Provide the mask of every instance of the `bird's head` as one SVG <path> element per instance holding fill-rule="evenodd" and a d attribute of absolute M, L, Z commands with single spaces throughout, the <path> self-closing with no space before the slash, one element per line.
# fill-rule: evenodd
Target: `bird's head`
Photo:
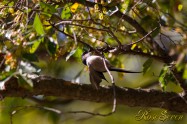
<path fill-rule="evenodd" d="M 84 65 L 88 65 L 86 64 L 86 60 L 90 55 L 91 57 L 91 52 L 85 51 L 84 51 L 82 55 L 82 62 Z"/>

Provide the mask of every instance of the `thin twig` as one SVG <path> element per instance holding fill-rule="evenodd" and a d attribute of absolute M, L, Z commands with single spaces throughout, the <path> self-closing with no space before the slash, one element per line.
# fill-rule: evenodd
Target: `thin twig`
<path fill-rule="evenodd" d="M 169 39 L 176 46 L 176 44 L 175 41 L 171 39 L 171 37 L 176 37 L 176 36 L 169 36 L 165 34 L 160 32 L 160 35 L 162 35 Z M 181 35 L 182 38 L 182 35 Z M 180 33 L 179 33 L 180 34 Z M 161 37 L 161 36 L 160 36 Z M 161 39 L 162 39 L 162 38 Z"/>
<path fill-rule="evenodd" d="M 158 27 L 155 28 L 151 31 L 138 40 L 132 43 L 126 45 L 130 45 L 137 44 L 137 43 L 142 41 L 143 40 L 148 36 L 155 31 Z"/>
<path fill-rule="evenodd" d="M 26 109 L 34 108 L 37 109 L 45 110 L 55 113 L 59 115 L 66 114 L 88 114 L 94 116 L 103 116 L 103 117 L 111 115 L 112 113 L 103 114 L 90 112 L 86 111 L 72 111 L 62 112 L 62 111 L 57 109 L 44 106 L 34 106 L 30 105 L 28 106 L 16 106 L 14 110 L 10 112 L 10 124 L 13 124 L 13 115 L 14 117 L 17 113 Z"/>
<path fill-rule="evenodd" d="M 117 42 L 120 48 L 121 44 L 122 45 L 120 41 L 119 40 L 112 31 L 112 29 L 111 31 L 108 27 L 108 30 L 110 34 Z"/>
<path fill-rule="evenodd" d="M 187 85 L 185 81 L 181 76 L 183 73 L 183 71 L 177 71 L 177 69 L 176 68 L 172 69 L 170 67 L 170 71 L 171 73 L 174 77 L 177 83 L 181 85 L 180 86 L 183 90 L 184 96 L 187 96 Z"/>
<path fill-rule="evenodd" d="M 0 64 L 0 68 L 1 68 L 5 61 L 5 57 L 1 60 Z"/>
<path fill-rule="evenodd" d="M 75 40 L 75 46 L 77 46 L 77 39 L 76 34 L 73 29 L 72 33 L 73 31 L 74 42 Z"/>
<path fill-rule="evenodd" d="M 70 111 L 65 113 L 76 114 L 80 114 L 80 113 L 84 114 L 88 114 L 94 116 L 108 116 L 114 113 L 112 112 L 106 114 L 96 113 L 85 111 Z"/>
<path fill-rule="evenodd" d="M 114 96 L 113 101 L 113 108 L 111 112 L 110 111 L 111 114 L 115 112 L 116 110 L 116 104 L 117 106 L 116 101 L 116 94 L 115 85 L 114 78 L 108 68 L 106 64 L 106 62 L 104 57 L 103 55 L 102 59 L 106 70 L 110 77 L 112 82 L 113 92 L 113 98 Z"/>
<path fill-rule="evenodd" d="M 166 13 L 162 11 L 164 10 L 159 10 L 163 12 L 162 13 L 166 14 L 177 23 L 183 27 L 181 28 L 183 28 L 187 29 L 187 26 L 183 23 L 178 20 L 169 13 Z"/>
<path fill-rule="evenodd" d="M 66 33 L 65 32 L 61 30 L 53 24 L 50 22 L 49 22 L 53 28 L 60 32 L 73 39 L 74 39 L 74 36 L 71 35 Z M 77 37 L 77 42 L 81 43 L 87 46 L 92 50 L 94 50 L 94 48 L 88 44 L 78 38 Z"/>
<path fill-rule="evenodd" d="M 26 22 L 25 27 L 27 27 L 29 20 L 28 22 L 29 18 L 29 8 L 28 4 L 29 4 L 28 0 L 25 0 L 25 5 L 27 6 L 23 7 L 26 9 Z M 26 29 L 27 31 L 27 28 Z"/>
<path fill-rule="evenodd" d="M 30 108 L 34 108 L 41 109 L 53 112 L 57 114 L 61 114 L 63 113 L 59 110 L 53 108 L 42 106 L 17 106 L 16 105 L 15 110 L 11 111 L 10 116 L 10 124 L 13 124 L 13 116 L 19 112 L 26 109 Z"/>
<path fill-rule="evenodd" d="M 121 46 L 121 42 L 119 40 L 112 31 L 113 30 L 109 30 L 111 29 L 105 26 L 100 23 L 94 21 L 94 19 L 92 19 L 91 13 L 89 7 L 86 5 L 87 8 L 90 16 L 91 21 L 95 24 L 102 26 L 104 28 L 101 30 L 108 32 L 117 42 L 119 46 Z"/>
<path fill-rule="evenodd" d="M 93 29 L 96 30 L 103 31 L 107 32 L 109 30 L 97 28 L 81 25 L 79 24 L 72 24 L 72 22 L 70 21 L 62 21 L 54 25 L 57 26 L 62 24 L 66 24 L 80 27 L 85 28 Z"/>

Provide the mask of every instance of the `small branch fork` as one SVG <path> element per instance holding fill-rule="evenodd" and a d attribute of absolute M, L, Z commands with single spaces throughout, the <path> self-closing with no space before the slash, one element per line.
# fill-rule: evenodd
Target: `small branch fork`
<path fill-rule="evenodd" d="M 133 46 L 131 45 L 136 44 L 140 42 L 146 38 L 157 29 L 159 28 L 157 27 L 155 28 L 149 32 L 148 33 L 138 40 L 132 43 L 126 45 L 130 45 Z"/>
<path fill-rule="evenodd" d="M 14 110 L 10 112 L 10 124 L 13 124 L 13 117 L 21 111 L 23 111 L 27 109 L 36 109 L 48 111 L 55 113 L 59 115 L 70 114 L 88 114 L 92 116 L 101 116 L 103 117 L 111 115 L 113 112 L 106 114 L 95 113 L 86 111 L 70 111 L 64 112 L 60 110 L 54 108 L 43 106 L 17 106 L 13 108 Z"/>

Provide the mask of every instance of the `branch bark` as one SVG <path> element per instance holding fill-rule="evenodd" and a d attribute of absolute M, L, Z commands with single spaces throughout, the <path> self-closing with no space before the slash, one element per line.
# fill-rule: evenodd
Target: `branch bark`
<path fill-rule="evenodd" d="M 80 100 L 90 101 L 95 102 L 112 103 L 113 99 L 113 91 L 112 87 L 101 87 L 100 90 L 95 90 L 91 85 L 85 84 L 76 84 L 60 79 L 51 78 L 51 77 L 42 76 L 35 79 L 33 79 L 33 89 L 29 90 L 19 86 L 18 83 L 18 79 L 13 77 L 7 82 L 6 82 L 5 86 L 6 90 L 0 91 L 0 94 L 4 97 L 30 97 L 34 95 L 38 95 L 53 96 L 61 97 L 69 99 Z M 138 89 L 124 88 L 116 87 L 116 97 L 117 103 L 134 107 L 136 106 L 143 107 L 150 107 L 163 108 L 171 111 L 182 112 L 187 113 L 187 104 L 185 100 L 179 94 L 172 92 L 164 92 L 157 90 L 148 90 Z"/>

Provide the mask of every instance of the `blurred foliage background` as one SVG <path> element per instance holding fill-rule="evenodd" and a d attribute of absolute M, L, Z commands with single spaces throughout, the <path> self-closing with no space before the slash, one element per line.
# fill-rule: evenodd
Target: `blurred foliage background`
<path fill-rule="evenodd" d="M 133 27 L 134 22 L 128 22 L 121 17 L 116 16 L 117 12 L 122 13 L 137 21 L 140 26 L 148 32 L 152 31 L 151 35 L 163 51 L 170 53 L 173 49 L 175 55 L 178 53 L 181 59 L 178 58 L 174 64 L 178 70 L 183 70 L 183 79 L 187 78 L 186 62 L 181 60 L 186 60 L 186 53 L 187 7 L 187 1 L 183 0 L 100 0 L 79 0 L 75 1 L 61 0 L 4 0 L 0 2 L 0 66 L 1 91 L 8 77 L 15 76 L 20 78 L 20 85 L 27 88 L 32 88 L 32 82 L 28 79 L 29 74 L 44 75 L 48 75 L 57 78 L 61 78 L 65 80 L 69 80 L 75 83 L 89 83 L 88 68 L 83 65 L 81 61 L 81 55 L 84 49 L 97 49 L 119 45 L 118 40 L 124 45 L 129 44 L 131 50 L 141 50 L 142 53 L 153 55 L 160 55 L 149 43 L 144 42 L 146 38 L 141 42 L 135 43 L 143 36 L 138 30 Z M 95 103 L 86 101 L 72 100 L 41 95 L 30 98 L 6 98 L 0 101 L 0 124 L 6 124 L 11 123 L 10 113 L 14 113 L 12 120 L 13 124 L 69 124 L 78 123 L 85 124 L 89 123 L 92 124 L 99 123 L 103 124 L 108 123 L 156 124 L 160 123 L 169 124 L 183 124 L 187 121 L 187 117 L 186 113 L 181 121 L 173 121 L 167 120 L 163 122 L 158 120 L 154 121 L 136 120 L 136 116 L 140 110 L 151 110 L 151 114 L 156 114 L 160 115 L 163 109 L 132 107 L 117 105 L 116 113 L 108 117 L 93 116 L 86 114 L 58 114 L 52 111 L 33 106 L 43 106 L 56 109 L 63 112 L 84 110 L 86 111 L 106 113 L 111 111 L 113 104 Z M 111 63 L 117 67 L 133 70 L 144 70 L 144 74 L 124 74 L 112 72 L 117 86 L 136 88 L 149 88 L 175 92 L 182 92 L 182 88 L 174 81 L 167 68 L 166 64 L 161 61 L 156 59 L 134 54 L 133 52 L 129 54 L 113 54 L 108 51 L 104 55 L 109 59 Z M 100 85 L 111 85 L 104 81 Z M 108 74 L 105 74 L 107 80 L 110 80 Z M 165 78 L 168 73 L 169 77 Z"/>

